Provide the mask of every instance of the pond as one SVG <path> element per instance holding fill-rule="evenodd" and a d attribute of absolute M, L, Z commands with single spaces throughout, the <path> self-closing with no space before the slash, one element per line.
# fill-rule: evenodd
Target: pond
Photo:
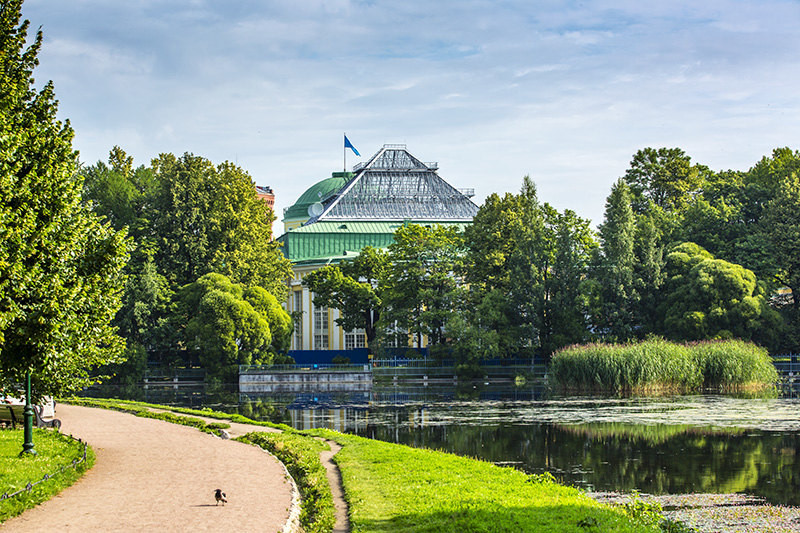
<path fill-rule="evenodd" d="M 709 394 L 705 395 L 639 398 L 549 397 L 536 388 L 488 387 L 469 389 L 385 386 L 361 392 L 251 395 L 194 393 L 181 398 L 173 391 L 171 399 L 152 397 L 157 391 L 149 391 L 148 401 L 210 407 L 228 411 L 237 410 L 246 416 L 285 422 L 299 429 L 324 427 L 391 442 L 448 451 L 522 469 L 530 473 L 550 472 L 564 482 L 593 491 L 638 491 L 657 495 L 694 492 L 729 493 L 740 492 L 759 496 L 774 504 L 800 505 L 800 400 L 792 389 L 772 398 L 747 398 Z"/>

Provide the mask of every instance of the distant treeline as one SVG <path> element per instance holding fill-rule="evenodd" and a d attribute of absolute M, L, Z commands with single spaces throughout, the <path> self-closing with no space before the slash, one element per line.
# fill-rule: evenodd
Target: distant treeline
<path fill-rule="evenodd" d="M 490 194 L 469 227 L 461 233 L 455 227 L 406 225 L 397 230 L 393 244 L 386 250 L 365 248 L 359 256 L 308 274 L 303 281 L 314 291 L 316 304 L 341 310 L 339 322 L 346 330 L 363 328 L 371 351 L 378 354 L 383 347 L 426 341 L 433 356 L 441 355 L 467 363 L 499 357 L 548 357 L 564 346 L 594 342 L 624 343 L 656 336 L 679 342 L 715 339 L 744 339 L 779 353 L 797 348 L 800 335 L 798 301 L 791 296 L 800 289 L 800 152 L 779 148 L 746 171 L 712 171 L 676 148 L 645 148 L 634 155 L 627 173 L 615 182 L 606 201 L 604 219 L 597 229 L 568 208 L 562 212 L 539 200 L 534 182 L 526 176 L 519 194 Z M 162 154 L 147 166 L 134 167 L 132 159 L 115 146 L 107 162 L 82 168 L 84 202 L 118 229 L 126 228 L 136 246 L 127 269 L 128 281 L 116 324 L 128 343 L 129 366 L 141 368 L 147 355 L 178 354 L 181 358 L 160 363 L 202 364 L 221 376 L 239 363 L 281 361 L 292 329 L 284 312 L 276 307 L 285 299 L 290 266 L 269 234 L 273 213 L 257 199 L 248 174 L 230 162 L 215 165 L 199 156 Z"/>

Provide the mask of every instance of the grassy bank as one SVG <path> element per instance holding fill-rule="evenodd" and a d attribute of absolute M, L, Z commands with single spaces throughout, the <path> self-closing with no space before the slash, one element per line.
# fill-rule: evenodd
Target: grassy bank
<path fill-rule="evenodd" d="M 94 464 L 95 456 L 91 448 L 87 447 L 87 459 L 73 468 L 72 463 L 82 458 L 84 449 L 82 444 L 56 431 L 40 429 L 34 429 L 33 440 L 37 456 L 19 457 L 23 440 L 23 430 L 2 429 L 0 433 L 0 494 L 10 494 L 25 488 L 27 484 L 41 481 L 46 474 L 48 478 L 28 491 L 6 499 L 0 499 L 0 523 L 52 497 L 75 482 Z"/>
<path fill-rule="evenodd" d="M 273 454 L 285 465 L 297 484 L 302 497 L 300 521 L 306 533 L 326 533 L 332 530 L 335 520 L 335 513 L 332 496 L 325 469 L 320 460 L 319 454 L 324 450 L 328 450 L 329 446 L 323 441 L 298 434 L 292 430 L 281 433 L 250 433 L 238 439 L 247 443 L 257 445 Z"/>
<path fill-rule="evenodd" d="M 622 345 L 598 344 L 571 346 L 556 353 L 553 357 L 550 369 L 550 379 L 557 388 L 568 391 L 621 392 L 688 392 L 711 388 L 729 391 L 765 389 L 773 386 L 779 378 L 766 350 L 751 343 L 740 341 L 714 341 L 686 344 L 673 343 L 658 339 L 639 343 Z"/>
<path fill-rule="evenodd" d="M 553 483 L 550 476 L 529 476 L 515 469 L 498 467 L 489 463 L 431 450 L 417 449 L 324 430 L 315 430 L 309 433 L 331 439 L 342 445 L 342 450 L 334 457 L 341 471 L 347 499 L 349 503 L 351 524 L 353 532 L 513 532 L 526 531 L 549 532 L 582 531 L 659 531 L 657 524 L 661 520 L 655 513 L 641 512 L 639 521 L 632 519 L 623 508 L 613 508 L 599 504 L 578 490 Z"/>

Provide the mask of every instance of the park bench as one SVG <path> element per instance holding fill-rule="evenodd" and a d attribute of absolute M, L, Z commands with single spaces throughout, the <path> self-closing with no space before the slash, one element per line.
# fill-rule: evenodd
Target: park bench
<path fill-rule="evenodd" d="M 24 421 L 24 404 L 16 403 L 8 403 L 0 402 L 0 423 L 5 424 L 10 424 L 13 428 L 18 423 L 22 424 Z M 61 428 L 61 421 L 56 418 L 46 420 L 42 418 L 42 406 L 34 405 L 34 423 L 36 427 L 53 427 L 57 429 Z"/>

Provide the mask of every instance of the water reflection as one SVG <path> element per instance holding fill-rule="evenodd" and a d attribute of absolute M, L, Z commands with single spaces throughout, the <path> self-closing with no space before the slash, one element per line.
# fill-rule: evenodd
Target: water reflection
<path fill-rule="evenodd" d="M 147 392 L 147 401 L 209 407 L 254 418 L 286 423 L 300 429 L 324 427 L 386 441 L 443 450 L 516 467 L 531 473 L 551 472 L 565 482 L 592 490 L 637 490 L 648 493 L 743 492 L 763 497 L 772 503 L 800 505 L 800 461 L 795 461 L 800 442 L 800 399 L 795 391 L 769 398 L 748 398 L 714 395 L 638 398 L 547 397 L 543 390 L 530 387 L 403 388 L 388 386 L 360 392 L 288 392 L 240 395 L 231 389 Z"/>
<path fill-rule="evenodd" d="M 326 427 L 391 442 L 443 450 L 516 467 L 531 473 L 551 472 L 565 482 L 591 490 L 637 490 L 653 494 L 699 492 L 745 492 L 763 497 L 773 503 L 800 505 L 800 463 L 794 460 L 800 443 L 800 402 L 795 398 L 740 398 L 716 395 L 657 398 L 547 398 L 538 391 L 480 391 L 472 398 L 470 391 L 397 389 L 389 388 L 358 397 L 339 398 L 307 397 L 287 405 L 294 428 Z"/>

